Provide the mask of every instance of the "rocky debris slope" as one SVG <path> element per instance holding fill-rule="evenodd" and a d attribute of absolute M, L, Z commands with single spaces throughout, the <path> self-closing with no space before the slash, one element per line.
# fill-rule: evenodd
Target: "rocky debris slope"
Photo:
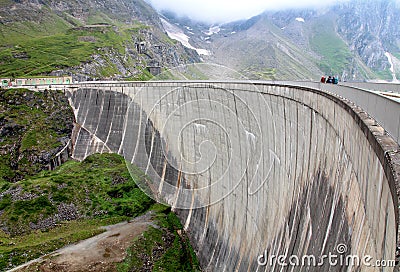
<path fill-rule="evenodd" d="M 69 143 L 73 127 L 74 119 L 74 115 L 63 93 L 56 91 L 35 92 L 21 89 L 17 89 L 4 90 L 0 89 L 0 184 L 12 183 L 20 180 L 27 176 L 33 175 L 42 170 L 48 170 L 52 159 Z"/>

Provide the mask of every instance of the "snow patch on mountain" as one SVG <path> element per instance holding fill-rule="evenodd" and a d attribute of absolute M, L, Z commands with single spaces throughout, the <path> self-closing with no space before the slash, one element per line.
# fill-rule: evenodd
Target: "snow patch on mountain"
<path fill-rule="evenodd" d="M 162 18 L 160 18 L 164 28 L 170 38 L 178 41 L 184 46 L 190 49 L 196 50 L 199 55 L 208 55 L 212 54 L 208 51 L 209 50 L 196 48 L 190 44 L 189 39 L 189 37 L 178 27 L 170 23 L 166 20 Z"/>
<path fill-rule="evenodd" d="M 207 35 L 211 36 L 211 35 L 219 33 L 221 30 L 222 29 L 218 26 L 211 26 L 208 31 L 209 32 L 204 33 Z"/>
<path fill-rule="evenodd" d="M 390 64 L 391 65 L 390 70 L 392 74 L 393 78 L 393 81 L 396 82 L 398 81 L 396 77 L 396 73 L 394 68 L 394 64 L 392 59 L 392 55 L 388 52 L 386 52 L 385 55 L 387 57 L 388 61 Z"/>

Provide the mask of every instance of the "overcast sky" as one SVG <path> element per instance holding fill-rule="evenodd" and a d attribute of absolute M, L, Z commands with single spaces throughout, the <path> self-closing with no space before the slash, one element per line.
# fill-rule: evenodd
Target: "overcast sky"
<path fill-rule="evenodd" d="M 337 0 L 256 0 L 145 0 L 152 4 L 156 9 L 161 10 L 163 9 L 173 11 L 180 15 L 186 15 L 191 18 L 196 20 L 205 21 L 210 23 L 227 22 L 242 19 L 246 19 L 259 14 L 268 9 L 272 10 L 290 8 L 321 6 L 322 2 L 325 6 L 339 1 Z"/>

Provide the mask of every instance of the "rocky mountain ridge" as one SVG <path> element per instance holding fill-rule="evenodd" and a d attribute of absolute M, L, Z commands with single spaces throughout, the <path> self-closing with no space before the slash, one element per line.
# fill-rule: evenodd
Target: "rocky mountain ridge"
<path fill-rule="evenodd" d="M 388 52 L 398 58 L 400 57 L 400 28 L 398 19 L 400 16 L 400 6 L 394 1 L 356 1 L 352 3 L 340 5 L 336 10 L 340 15 L 337 21 L 337 31 L 339 35 L 345 39 L 349 46 L 351 51 L 357 53 L 370 68 L 377 70 L 386 70 L 390 68 L 390 62 L 385 54 Z"/>
<path fill-rule="evenodd" d="M 400 6 L 395 0 L 352 0 L 347 2 L 320 9 L 291 9 L 280 11 L 267 11 L 250 19 L 217 26 L 194 22 L 187 18 L 180 18 L 170 12 L 162 13 L 172 22 L 179 25 L 190 38 L 192 43 L 208 49 L 212 54 L 206 61 L 222 64 L 234 69 L 252 79 L 278 79 L 317 80 L 323 74 L 337 75 L 344 80 L 381 80 L 396 81 L 400 76 L 400 26 L 397 21 L 400 15 Z M 217 28 L 217 33 L 209 30 Z"/>

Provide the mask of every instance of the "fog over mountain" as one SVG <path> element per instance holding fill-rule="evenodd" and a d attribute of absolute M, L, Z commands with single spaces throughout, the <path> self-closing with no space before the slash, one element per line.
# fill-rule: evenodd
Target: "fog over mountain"
<path fill-rule="evenodd" d="M 280 10 L 298 8 L 319 8 L 324 7 L 341 2 L 346 2 L 349 0 L 325 0 L 327 1 L 313 0 L 300 1 L 292 0 L 272 0 L 267 1 L 251 0 L 244 1 L 242 0 L 186 0 L 147 0 L 150 4 L 158 10 L 166 10 L 171 11 L 181 16 L 186 16 L 194 20 L 211 23 L 231 22 L 237 20 L 246 19 L 259 14 L 266 10 Z"/>

